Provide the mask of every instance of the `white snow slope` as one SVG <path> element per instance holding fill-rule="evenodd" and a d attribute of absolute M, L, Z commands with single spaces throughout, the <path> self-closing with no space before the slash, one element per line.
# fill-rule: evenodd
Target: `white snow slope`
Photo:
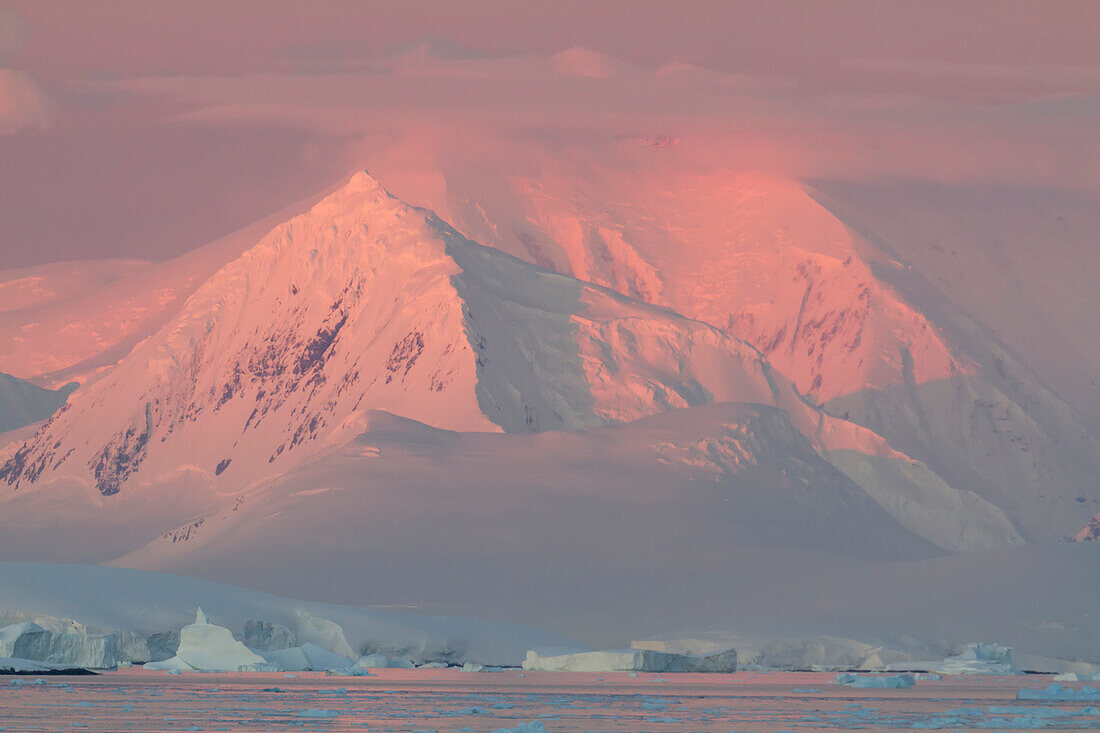
<path fill-rule="evenodd" d="M 814 452 L 781 411 L 757 405 L 721 404 L 668 412 L 632 423 L 579 432 L 517 435 L 450 433 L 384 414 L 372 414 L 367 432 L 348 445 L 120 559 L 118 564 L 188 574 L 354 604 L 384 598 L 394 604 L 542 625 L 608 648 L 648 633 L 681 628 L 722 628 L 798 637 L 822 632 L 868 640 L 869 635 L 908 634 L 930 642 L 946 637 L 960 644 L 977 639 L 1006 643 L 1029 653 L 1100 658 L 1100 630 L 1088 612 L 1100 598 L 1094 563 L 1100 560 L 1096 543 L 1033 546 L 947 557 L 903 528 Z"/>
<path fill-rule="evenodd" d="M 1097 257 L 1080 252 L 1094 238 L 1095 216 L 1082 214 L 1089 203 L 1046 207 L 1026 191 L 982 198 L 949 191 L 936 199 L 919 190 L 905 196 L 876 187 L 869 206 L 842 205 L 798 182 L 768 175 L 664 169 L 654 160 L 619 168 L 527 150 L 514 161 L 422 160 L 395 172 L 398 192 L 409 201 L 431 207 L 466 235 L 525 259 L 707 322 L 756 346 L 798 389 L 837 415 L 873 429 L 901 451 L 931 467 L 948 485 L 975 492 L 1005 510 L 1025 539 L 1048 540 L 1068 537 L 1100 509 L 1100 429 L 1087 408 L 1096 401 L 1091 283 L 1097 275 Z M 1036 334 L 1025 354 L 1074 395 L 1090 389 L 1088 402 L 1071 402 L 1052 391 L 997 335 L 1018 325 L 1011 341 L 1019 347 L 1024 333 Z M 963 254 L 937 260 L 922 253 L 929 243 L 944 242 Z M 1044 232 L 1073 240 L 1077 255 L 1035 240 Z M 927 279 L 906 258 L 910 253 L 930 273 Z M 983 213 L 996 223 L 972 232 Z M 1039 343 L 1060 350 L 1046 354 Z M 1005 208 L 1029 212 L 1009 216 Z"/>

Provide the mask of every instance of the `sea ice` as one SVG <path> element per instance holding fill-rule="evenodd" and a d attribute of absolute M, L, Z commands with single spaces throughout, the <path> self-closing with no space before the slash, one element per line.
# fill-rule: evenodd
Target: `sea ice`
<path fill-rule="evenodd" d="M 1017 691 L 1016 700 L 1080 701 L 1100 701 L 1100 690 L 1089 686 L 1083 686 L 1079 691 L 1054 683 L 1043 689 L 1024 688 Z"/>
<path fill-rule="evenodd" d="M 301 711 L 297 713 L 297 717 L 306 718 L 313 718 L 317 719 L 328 718 L 334 718 L 338 716 L 338 712 L 333 710 L 312 708 Z"/>
<path fill-rule="evenodd" d="M 527 723 L 521 723 L 514 727 L 508 728 L 503 728 L 495 729 L 492 733 L 546 733 L 546 728 L 540 721 L 532 721 Z"/>

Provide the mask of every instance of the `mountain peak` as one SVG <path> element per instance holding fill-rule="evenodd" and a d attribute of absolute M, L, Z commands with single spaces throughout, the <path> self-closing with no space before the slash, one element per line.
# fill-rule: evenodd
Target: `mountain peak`
<path fill-rule="evenodd" d="M 755 351 L 712 328 L 540 269 L 466 239 L 435 216 L 397 200 L 369 173 L 361 170 L 308 211 L 272 229 L 257 244 L 218 271 L 191 296 L 176 317 L 87 389 L 0 469 L 0 479 L 17 488 L 46 478 L 71 478 L 108 497 L 132 483 L 157 484 L 183 470 L 197 486 L 236 491 L 280 473 L 323 450 L 344 444 L 370 426 L 369 411 L 383 410 L 445 430 L 523 432 L 588 427 L 722 399 L 774 400 L 769 379 Z"/>
<path fill-rule="evenodd" d="M 412 208 L 391 194 L 379 181 L 365 169 L 360 169 L 348 176 L 342 185 L 320 200 L 310 211 L 310 215 L 322 217 L 338 216 L 351 210 L 365 207 L 366 210 L 383 211 L 406 211 Z"/>
<path fill-rule="evenodd" d="M 366 169 L 359 169 L 349 176 L 343 190 L 367 193 L 378 193 L 392 198 L 392 196 L 372 174 Z"/>

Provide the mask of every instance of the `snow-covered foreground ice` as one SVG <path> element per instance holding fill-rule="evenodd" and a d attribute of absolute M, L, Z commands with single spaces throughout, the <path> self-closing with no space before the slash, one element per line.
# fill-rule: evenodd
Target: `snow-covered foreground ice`
<path fill-rule="evenodd" d="M 909 689 L 861 689 L 838 685 L 831 674 L 797 673 L 662 676 L 658 674 L 505 672 L 474 674 L 451 670 L 387 670 L 366 678 L 333 677 L 315 673 L 287 674 L 253 673 L 207 674 L 127 670 L 93 677 L 0 679 L 0 730 L 174 731 L 185 730 L 448 731 L 550 733 L 596 730 L 610 732 L 840 730 L 1100 730 L 1100 709 L 1082 701 L 1016 700 L 1019 688 L 1043 690 L 1049 678 L 967 677 L 922 680 Z"/>

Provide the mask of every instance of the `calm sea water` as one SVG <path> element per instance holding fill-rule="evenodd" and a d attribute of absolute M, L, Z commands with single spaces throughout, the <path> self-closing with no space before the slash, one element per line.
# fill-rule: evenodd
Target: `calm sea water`
<path fill-rule="evenodd" d="M 834 674 L 741 672 L 723 675 L 684 675 L 505 672 L 466 673 L 455 670 L 378 670 L 374 677 L 331 677 L 316 673 L 169 674 L 139 670 L 123 670 L 90 677 L 0 678 L 0 731 L 454 731 L 539 730 L 536 721 L 549 733 L 584 731 L 672 732 L 943 729 L 948 730 L 1100 730 L 1100 709 L 1086 703 L 1017 702 L 1016 691 L 1023 687 L 1047 687 L 1050 677 L 959 677 L 921 682 L 907 690 L 855 689 L 836 684 Z"/>

